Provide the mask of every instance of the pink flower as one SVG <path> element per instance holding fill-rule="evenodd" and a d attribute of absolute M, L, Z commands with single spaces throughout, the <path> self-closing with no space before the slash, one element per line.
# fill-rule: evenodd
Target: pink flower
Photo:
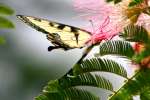
<path fill-rule="evenodd" d="M 146 27 L 146 29 L 149 33 L 150 29 L 150 16 L 146 14 L 141 14 L 139 17 L 139 18 L 136 24 L 139 25 L 144 26 L 145 29 Z"/>
<path fill-rule="evenodd" d="M 116 5 L 110 3 L 106 3 L 105 0 L 74 0 L 74 6 L 75 10 L 79 12 L 81 17 L 84 19 L 88 20 L 92 20 L 92 21 L 95 25 L 94 27 L 98 28 L 101 24 L 104 19 L 105 21 L 106 16 L 109 16 L 112 29 L 113 28 L 119 27 L 117 28 L 121 30 L 122 30 L 124 26 L 128 25 L 129 21 L 130 20 L 125 20 L 127 19 L 124 13 L 124 10 L 128 8 L 128 5 L 130 0 L 125 0 L 122 2 Z"/>
<path fill-rule="evenodd" d="M 79 12 L 81 17 L 82 18 L 89 21 L 90 20 L 94 24 L 93 27 L 94 29 L 89 28 L 89 25 L 88 28 L 86 26 L 86 30 L 90 31 L 93 34 L 91 38 L 87 43 L 91 42 L 94 44 L 101 41 L 101 40 L 105 40 L 113 36 L 114 36 L 119 32 L 123 31 L 124 27 L 125 27 L 130 24 L 135 24 L 144 26 L 145 28 L 149 30 L 150 28 L 150 16 L 143 13 L 149 13 L 148 4 L 148 0 L 144 0 L 144 2 L 136 6 L 132 7 L 128 7 L 129 3 L 133 0 L 121 0 L 123 1 L 115 5 L 111 3 L 106 3 L 105 0 L 74 0 L 74 4 L 75 10 Z M 108 15 L 109 17 L 109 18 L 107 17 Z M 102 21 L 105 20 L 104 22 Z M 148 10 L 145 10 L 146 9 Z M 95 29 L 97 30 L 94 30 Z"/>
<path fill-rule="evenodd" d="M 90 39 L 85 43 L 88 44 L 95 44 L 99 43 L 103 40 L 107 40 L 111 39 L 118 34 L 117 26 L 115 29 L 113 29 L 109 26 L 111 26 L 110 22 L 110 18 L 108 17 L 106 17 L 103 23 L 95 30 L 96 29 L 90 30 L 90 31 L 92 35 Z"/>
<path fill-rule="evenodd" d="M 92 29 L 91 26 L 86 27 L 84 28 L 92 33 L 92 34 L 91 38 L 85 43 L 88 44 L 95 44 L 99 43 L 103 40 L 108 40 L 112 38 L 117 35 L 120 30 L 120 26 L 119 28 L 118 26 L 114 20 L 113 19 L 112 21 L 113 17 L 109 15 L 114 15 L 112 11 L 114 11 L 114 5 L 110 4 L 109 6 L 108 4 L 103 1 L 105 0 L 74 0 L 74 4 L 75 10 L 76 10 L 81 13 L 81 18 L 86 19 L 84 20 L 92 21 L 93 25 Z M 118 13 L 117 10 L 114 12 Z"/>
<path fill-rule="evenodd" d="M 74 0 L 74 4 L 75 10 L 79 12 L 82 17 L 83 18 L 87 20 L 92 20 L 92 21 L 95 25 L 95 27 L 99 27 L 102 21 L 103 20 L 104 20 L 106 16 L 109 16 L 110 18 L 110 22 L 113 29 L 114 26 L 114 28 L 116 27 L 122 31 L 124 27 L 130 24 L 136 24 L 137 21 L 137 24 L 141 24 L 146 23 L 142 20 L 147 19 L 149 23 L 150 22 L 148 16 L 147 17 L 142 13 L 145 13 L 147 10 L 149 14 L 149 9 L 145 10 L 145 8 L 148 8 L 148 0 L 144 0 L 144 2 L 136 6 L 132 7 L 128 7 L 129 3 L 133 0 L 121 0 L 123 1 L 115 5 L 111 3 L 106 3 L 105 0 Z M 150 27 L 150 23 L 149 25 L 145 25 Z"/>

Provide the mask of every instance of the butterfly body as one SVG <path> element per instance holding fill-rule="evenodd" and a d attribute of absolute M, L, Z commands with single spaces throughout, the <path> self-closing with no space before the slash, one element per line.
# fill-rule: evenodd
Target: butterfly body
<path fill-rule="evenodd" d="M 35 29 L 41 32 L 46 34 L 47 35 L 47 39 L 55 46 L 50 46 L 49 49 L 49 51 L 54 50 L 52 49 L 63 48 L 65 50 L 67 50 L 75 48 L 80 48 L 84 47 L 87 40 L 90 39 L 91 35 L 90 32 L 87 31 L 79 28 L 63 24 L 52 21 L 47 21 L 49 20 L 33 17 L 31 16 L 17 15 L 17 17 L 30 26 Z"/>

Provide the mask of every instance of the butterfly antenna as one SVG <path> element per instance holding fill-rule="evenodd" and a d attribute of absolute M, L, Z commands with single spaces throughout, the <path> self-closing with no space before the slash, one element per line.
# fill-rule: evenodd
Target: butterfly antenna
<path fill-rule="evenodd" d="M 92 27 L 92 32 L 94 35 L 95 31 L 94 25 L 92 20 L 89 20 L 90 23 Z"/>

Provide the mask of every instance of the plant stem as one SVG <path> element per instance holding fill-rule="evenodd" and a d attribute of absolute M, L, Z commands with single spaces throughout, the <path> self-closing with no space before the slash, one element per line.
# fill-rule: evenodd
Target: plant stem
<path fill-rule="evenodd" d="M 126 83 L 115 92 L 114 93 L 109 99 L 110 100 L 116 96 L 123 87 L 127 84 L 133 79 L 140 73 L 140 69 L 139 71 L 135 73 L 132 77 L 127 80 L 127 82 L 124 82 Z"/>
<path fill-rule="evenodd" d="M 89 53 L 92 49 L 94 45 L 91 45 L 87 47 L 84 51 L 82 56 L 77 62 L 75 65 L 78 64 L 80 64 L 83 60 Z"/>

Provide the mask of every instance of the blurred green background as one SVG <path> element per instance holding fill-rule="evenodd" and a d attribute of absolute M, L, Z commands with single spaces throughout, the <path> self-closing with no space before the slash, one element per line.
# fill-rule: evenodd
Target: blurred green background
<path fill-rule="evenodd" d="M 0 29 L 0 35 L 6 39 L 6 43 L 0 46 L 0 100 L 31 100 L 40 93 L 42 89 L 47 83 L 50 80 L 58 78 L 65 74 L 80 57 L 83 50 L 77 49 L 67 51 L 59 50 L 55 50 L 51 52 L 46 51 L 48 47 L 52 44 L 47 40 L 45 35 L 33 29 L 26 25 L 18 19 L 16 17 L 17 14 L 34 16 L 48 19 L 67 24 L 74 26 L 80 27 L 90 22 L 85 22 L 80 19 L 76 18 L 77 14 L 74 10 L 72 4 L 72 0 L 1 0 L 0 3 L 4 4 L 12 8 L 16 12 L 11 16 L 7 18 L 13 22 L 16 28 L 12 29 Z M 124 80 L 119 76 L 118 81 L 112 80 L 113 84 L 117 86 Z M 105 97 L 107 95 L 106 92 L 100 92 L 103 90 L 95 90 L 96 93 L 101 95 Z M 91 57 L 92 53 L 87 57 Z M 113 79 L 107 75 L 109 79 Z M 93 51 L 98 50 L 94 49 Z"/>

